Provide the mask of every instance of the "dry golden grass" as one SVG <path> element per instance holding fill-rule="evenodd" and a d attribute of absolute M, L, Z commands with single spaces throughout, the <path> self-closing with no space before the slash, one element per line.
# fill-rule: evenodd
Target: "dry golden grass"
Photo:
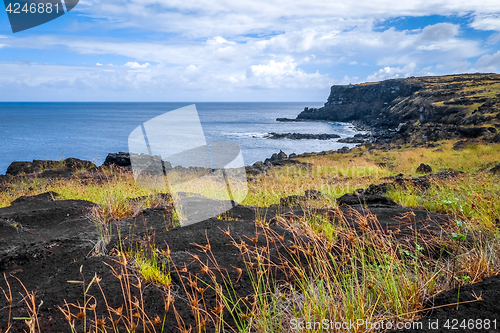
<path fill-rule="evenodd" d="M 326 319 L 336 322 L 363 320 L 373 322 L 411 322 L 419 317 L 425 300 L 439 292 L 500 273 L 500 236 L 497 222 L 500 217 L 500 183 L 497 176 L 481 170 L 498 163 L 500 145 L 477 144 L 458 151 L 452 149 L 453 142 L 442 142 L 438 148 L 404 148 L 385 151 L 358 148 L 349 153 L 309 157 L 300 159 L 313 165 L 310 169 L 295 167 L 276 168 L 254 178 L 249 184 L 249 194 L 244 203 L 263 206 L 279 202 L 280 198 L 295 194 L 303 195 L 305 190 L 314 189 L 325 193 L 324 198 L 306 203 L 311 209 L 307 215 L 276 219 L 295 236 L 292 244 L 284 243 L 284 239 L 263 224 L 262 234 L 267 240 L 268 247 L 242 247 L 240 242 L 233 240 L 233 245 L 239 247 L 248 269 L 239 273 L 250 276 L 254 294 L 250 303 L 247 295 L 239 295 L 233 281 L 223 274 L 222 284 L 216 277 L 222 270 L 207 245 L 200 249 L 209 255 L 211 263 L 199 262 L 202 268 L 200 274 L 211 277 L 211 283 L 203 284 L 196 274 L 190 274 L 181 284 L 197 322 L 195 330 L 201 332 L 210 325 L 218 332 L 226 331 L 247 332 L 295 332 L 292 320 L 316 321 Z M 367 228 L 360 238 L 356 230 L 346 222 L 342 212 L 336 208 L 335 198 L 359 188 L 386 181 L 385 177 L 400 174 L 417 176 L 416 169 L 420 163 L 429 164 L 436 171 L 451 169 L 469 172 L 455 178 L 431 181 L 431 187 L 425 190 L 408 187 L 394 189 L 388 194 L 399 203 L 448 214 L 456 218 L 456 224 L 441 237 L 434 240 L 450 255 L 438 258 L 427 257 L 416 244 L 401 244 L 390 236 Z M 66 317 L 71 331 L 116 332 L 119 325 L 127 330 L 147 329 L 152 332 L 162 332 L 168 309 L 174 309 L 180 333 L 190 331 L 174 308 L 170 277 L 159 257 L 150 263 L 138 252 L 115 252 L 121 270 L 112 270 L 122 286 L 123 307 L 119 309 L 108 308 L 106 313 L 96 313 L 92 307 L 94 297 L 84 294 L 90 284 L 97 283 L 104 298 L 105 294 L 98 277 L 89 282 L 80 281 L 84 288 L 82 304 L 61 304 L 60 309 Z M 102 214 L 101 219 L 121 218 L 146 205 L 167 204 L 153 197 L 132 207 L 129 198 L 156 193 L 136 187 L 131 173 L 109 169 L 101 178 L 83 183 L 77 178 L 66 180 L 21 180 L 2 194 L 5 201 L 20 195 L 30 195 L 52 190 L 69 199 L 86 199 L 100 204 L 96 215 Z M 140 296 L 146 280 L 153 283 L 167 292 L 165 312 L 148 317 L 146 311 L 147 301 Z M 36 310 L 32 306 L 35 295 L 25 293 L 29 315 L 25 321 L 31 331 L 37 331 Z M 202 293 L 207 287 L 217 292 L 216 308 L 207 308 Z M 377 224 L 372 214 L 353 212 L 359 225 Z M 334 223 L 331 216 L 315 213 L 314 207 L 329 208 L 339 221 Z M 86 320 L 85 326 L 76 327 L 75 322 L 80 316 Z M 280 271 L 288 282 L 274 279 Z M 367 325 L 358 327 L 357 332 L 368 332 Z M 4 297 L 9 300 L 11 290 L 3 290 Z M 139 298 L 132 298 L 132 289 L 140 294 Z M 224 309 L 230 309 L 231 325 Z M 310 237 L 305 243 L 303 235 Z M 319 328 L 309 332 L 322 332 Z M 462 237 L 470 237 L 466 243 Z M 170 272 L 178 270 L 174 265 Z M 331 332 L 343 331 L 335 328 Z"/>

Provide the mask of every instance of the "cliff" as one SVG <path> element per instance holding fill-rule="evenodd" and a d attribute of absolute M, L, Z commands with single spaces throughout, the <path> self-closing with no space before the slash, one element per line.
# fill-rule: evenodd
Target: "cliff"
<path fill-rule="evenodd" d="M 454 126 L 459 131 L 458 127 L 465 128 L 491 126 L 500 127 L 500 74 L 464 74 L 456 75 L 395 79 L 372 83 L 367 83 L 352 85 L 340 85 L 332 86 L 329 98 L 322 109 L 305 108 L 295 120 L 319 120 L 349 122 L 353 122 L 379 129 L 391 129 L 399 131 L 404 127 L 408 130 L 421 125 L 427 126 L 431 125 L 445 127 Z"/>

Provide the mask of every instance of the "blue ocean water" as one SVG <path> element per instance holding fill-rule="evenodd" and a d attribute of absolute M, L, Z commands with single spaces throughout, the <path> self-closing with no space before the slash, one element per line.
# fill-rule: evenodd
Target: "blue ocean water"
<path fill-rule="evenodd" d="M 30 161 L 34 159 L 51 160 L 72 157 L 94 161 L 97 165 L 101 165 L 109 152 L 128 151 L 128 136 L 136 127 L 149 120 L 170 111 L 189 105 L 194 103 L 19 103 L 0 103 L 0 174 L 4 174 L 11 161 Z M 329 140 L 293 140 L 283 139 L 277 140 L 267 139 L 262 136 L 270 132 L 285 133 L 289 132 L 318 134 L 325 133 L 336 133 L 343 137 L 351 136 L 357 133 L 350 124 L 317 122 L 275 122 L 276 117 L 294 118 L 306 107 L 320 107 L 323 103 L 253 103 L 248 102 L 228 103 L 195 103 L 205 134 L 207 142 L 232 142 L 239 145 L 246 165 L 262 160 L 281 150 L 288 154 L 329 150 L 353 145 L 337 143 L 337 139 Z"/>

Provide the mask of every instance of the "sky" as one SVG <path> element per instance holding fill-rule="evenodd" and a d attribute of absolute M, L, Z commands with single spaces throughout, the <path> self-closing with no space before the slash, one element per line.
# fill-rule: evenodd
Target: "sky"
<path fill-rule="evenodd" d="M 405 77 L 500 71 L 500 0 L 373 0 L 369 1 L 291 0 L 81 0 L 74 9 L 57 19 L 40 26 L 12 34 L 7 14 L 1 4 L 0 21 L 0 101 L 184 101 L 188 102 L 233 101 L 326 101 L 331 85 L 357 83 Z"/>

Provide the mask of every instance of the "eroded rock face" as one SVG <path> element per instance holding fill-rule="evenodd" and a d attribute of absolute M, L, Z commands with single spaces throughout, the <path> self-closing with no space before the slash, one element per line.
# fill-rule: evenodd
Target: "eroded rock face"
<path fill-rule="evenodd" d="M 131 165 L 130 154 L 125 152 L 120 152 L 118 153 L 109 153 L 107 156 L 103 165 L 107 166 L 114 165 L 124 167 L 130 167 Z"/>
<path fill-rule="evenodd" d="M 296 121 L 338 121 L 355 123 L 359 127 L 372 132 L 375 142 L 399 139 L 409 141 L 416 139 L 424 142 L 458 138 L 477 138 L 482 137 L 496 143 L 498 139 L 497 128 L 485 126 L 495 119 L 500 117 L 500 104 L 494 95 L 485 98 L 483 92 L 493 83 L 500 83 L 500 74 L 464 74 L 447 76 L 408 78 L 353 85 L 340 85 L 332 86 L 330 95 L 323 108 L 306 108 L 297 116 Z M 477 90 L 464 92 L 466 85 L 482 87 Z M 472 105 L 479 105 L 476 110 L 471 110 Z M 291 121 L 288 119 L 278 119 L 282 121 Z M 354 142 L 360 140 L 350 139 Z"/>

